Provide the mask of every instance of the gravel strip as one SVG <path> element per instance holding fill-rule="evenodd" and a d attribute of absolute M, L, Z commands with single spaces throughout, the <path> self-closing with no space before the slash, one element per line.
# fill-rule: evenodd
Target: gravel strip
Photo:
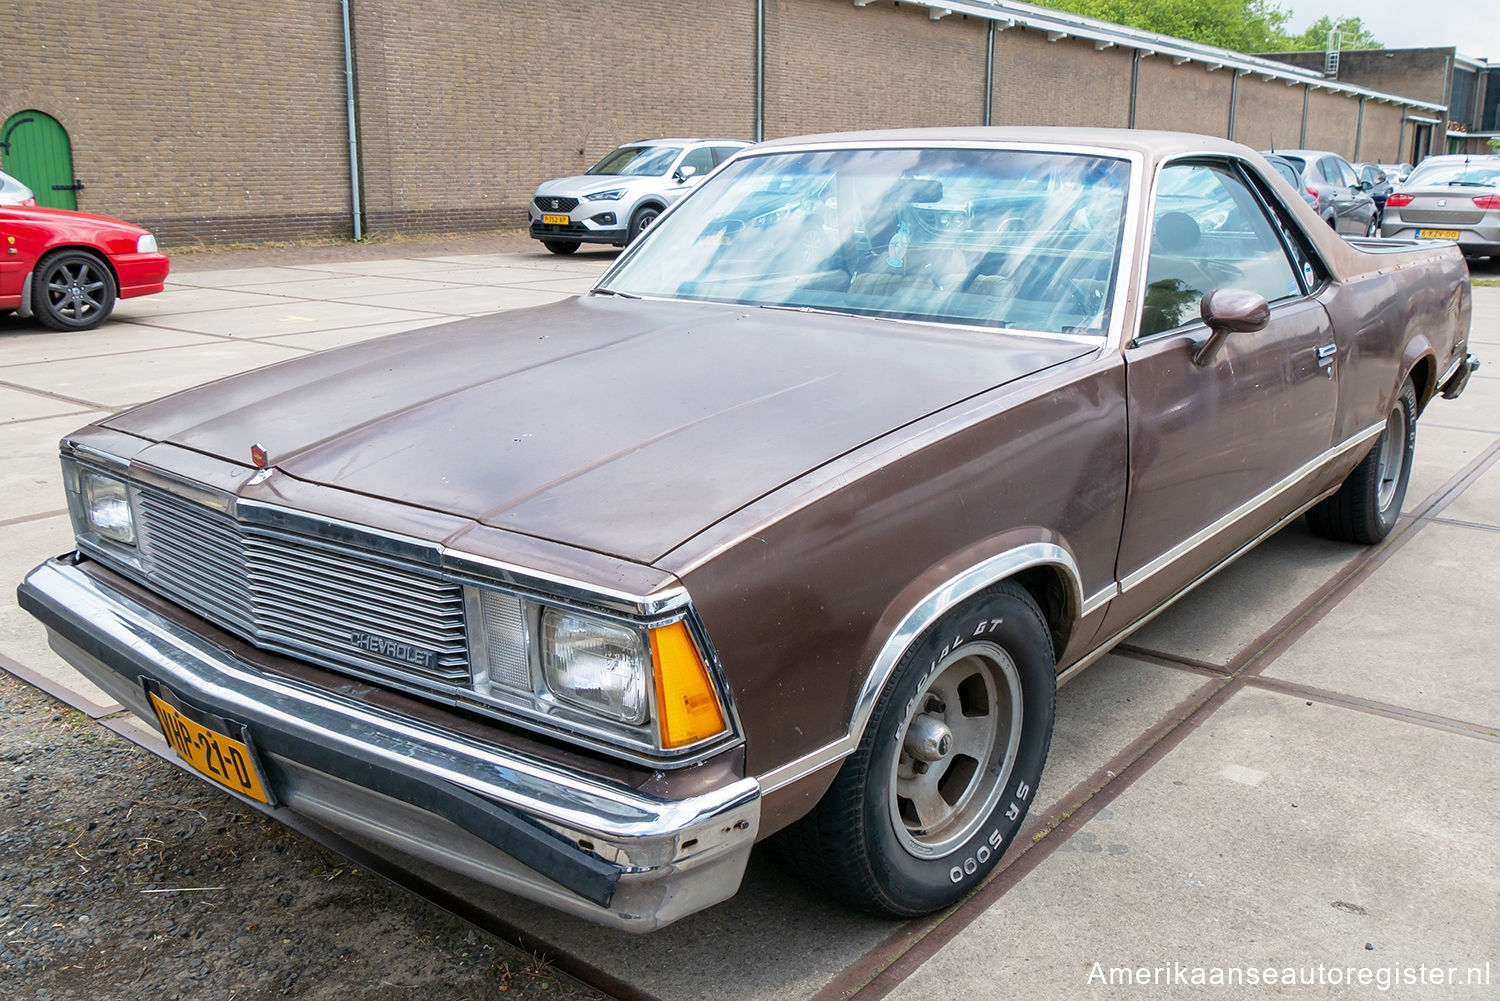
<path fill-rule="evenodd" d="M 365 872 L 0 671 L 0 997 L 44 1001 L 153 998 L 201 1001 L 285 997 L 345 1001 L 522 998 L 556 1001 L 605 997 L 543 963 Z"/>

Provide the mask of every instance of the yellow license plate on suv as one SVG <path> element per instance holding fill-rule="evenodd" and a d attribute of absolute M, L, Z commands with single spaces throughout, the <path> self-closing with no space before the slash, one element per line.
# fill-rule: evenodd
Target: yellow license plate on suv
<path fill-rule="evenodd" d="M 190 706 L 153 679 L 143 677 L 142 682 L 167 742 L 180 758 L 206 777 L 231 790 L 268 805 L 274 805 L 275 801 L 264 780 L 247 728 L 242 724 Z"/>
<path fill-rule="evenodd" d="M 1420 239 L 1435 239 L 1458 240 L 1461 234 L 1459 230 L 1435 229 L 1420 229 L 1418 235 Z"/>
<path fill-rule="evenodd" d="M 563 214 L 544 214 L 542 217 L 542 222 L 547 225 L 567 225 L 571 222 L 569 215 Z"/>

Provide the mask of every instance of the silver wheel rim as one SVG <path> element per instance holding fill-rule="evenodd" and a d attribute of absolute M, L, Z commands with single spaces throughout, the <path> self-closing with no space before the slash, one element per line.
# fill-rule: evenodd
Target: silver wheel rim
<path fill-rule="evenodd" d="M 47 277 L 46 290 L 49 303 L 55 313 L 76 322 L 85 320 L 103 309 L 106 283 L 93 264 L 85 262 L 78 262 L 73 264 L 62 264 L 53 269 Z"/>
<path fill-rule="evenodd" d="M 997 804 L 1013 769 L 1020 740 L 1023 712 L 1019 674 L 1011 657 L 994 643 L 976 642 L 959 647 L 938 663 L 910 705 L 898 731 L 897 758 L 889 786 L 888 802 L 893 829 L 906 852 L 921 859 L 941 858 L 961 846 L 982 826 Z"/>
<path fill-rule="evenodd" d="M 1388 418 L 1386 428 L 1381 440 L 1377 471 L 1378 479 L 1377 498 L 1379 509 L 1383 512 L 1388 510 L 1394 501 L 1404 465 L 1407 440 L 1407 419 L 1405 401 L 1398 401 Z"/>

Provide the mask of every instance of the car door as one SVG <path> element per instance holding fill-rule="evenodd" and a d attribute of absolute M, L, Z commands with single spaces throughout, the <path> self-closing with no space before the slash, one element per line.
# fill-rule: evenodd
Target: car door
<path fill-rule="evenodd" d="M 1123 628 L 1260 535 L 1304 499 L 1300 492 L 1330 450 L 1337 399 L 1332 326 L 1321 304 L 1307 294 L 1316 277 L 1309 268 L 1295 266 L 1284 234 L 1266 211 L 1272 190 L 1236 161 L 1208 158 L 1172 162 L 1161 170 L 1156 185 L 1145 286 L 1137 329 L 1126 350 L 1129 457 L 1129 485 L 1117 571 L 1122 595 L 1112 604 L 1105 630 Z M 1210 334 L 1199 314 L 1201 296 L 1217 288 L 1245 288 L 1266 298 L 1271 318 L 1263 330 L 1230 334 L 1203 365 L 1193 359 Z"/>

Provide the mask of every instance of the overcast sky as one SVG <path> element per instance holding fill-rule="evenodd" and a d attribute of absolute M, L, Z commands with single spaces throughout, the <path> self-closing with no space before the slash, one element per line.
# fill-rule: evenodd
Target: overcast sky
<path fill-rule="evenodd" d="M 1281 6 L 1294 12 L 1289 26 L 1296 32 L 1304 30 L 1314 21 L 1325 14 L 1331 17 L 1357 16 L 1387 48 L 1407 48 L 1437 46 L 1456 46 L 1459 54 L 1500 63 L 1500 10 L 1494 0 L 1281 0 Z"/>

